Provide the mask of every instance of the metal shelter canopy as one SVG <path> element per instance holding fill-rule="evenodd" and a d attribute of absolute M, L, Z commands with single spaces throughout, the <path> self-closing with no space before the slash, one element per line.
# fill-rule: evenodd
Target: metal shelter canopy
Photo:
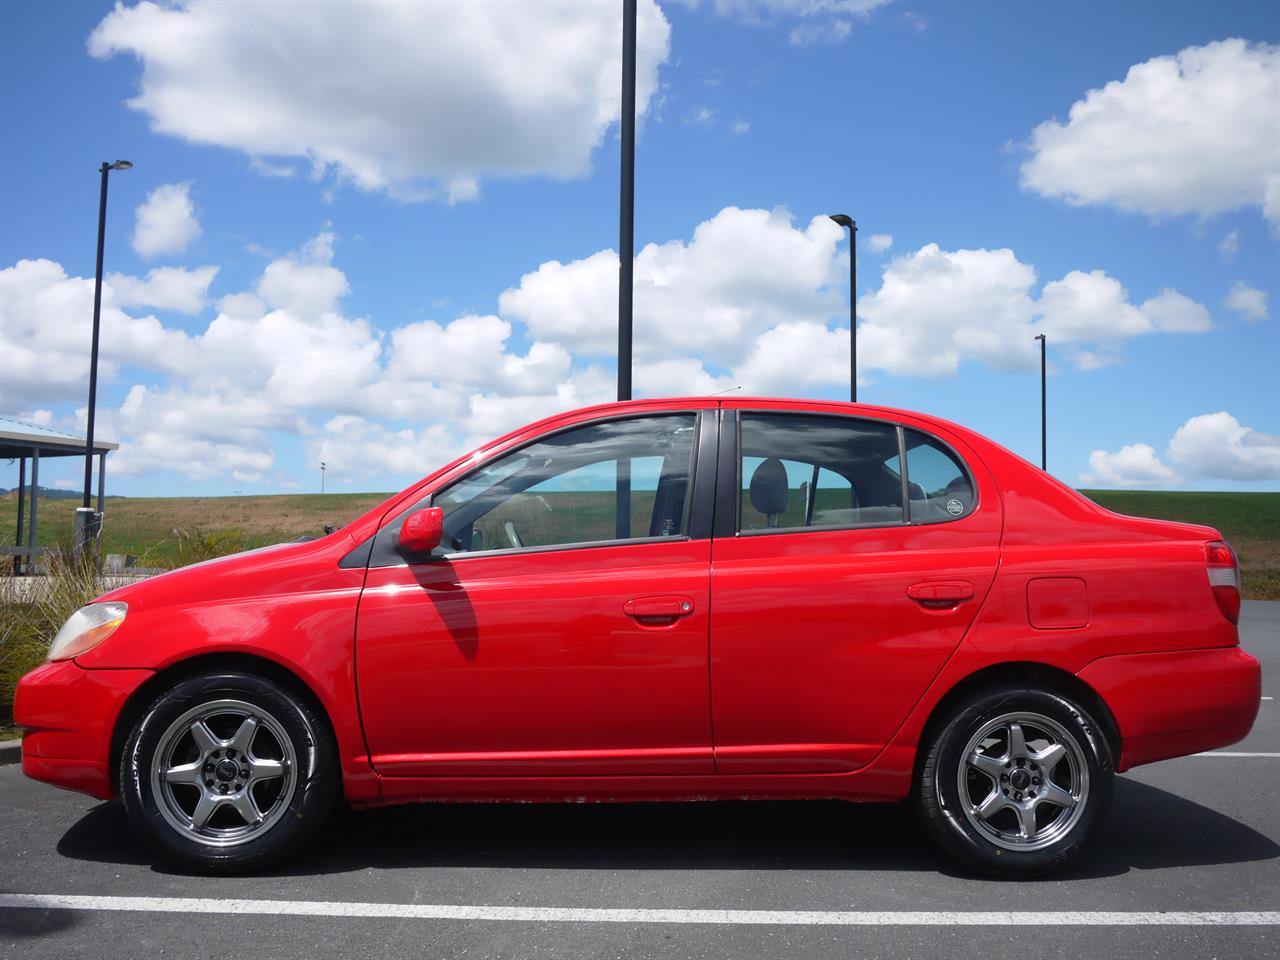
<path fill-rule="evenodd" d="M 22 558 L 34 559 L 37 553 L 36 545 L 39 469 L 40 459 L 54 457 L 85 456 L 85 438 L 55 430 L 39 424 L 13 417 L 0 415 L 0 459 L 19 460 L 18 506 L 15 547 L 0 547 L 0 554 L 15 555 L 15 573 L 20 567 Z M 93 453 L 99 457 L 97 511 L 102 513 L 105 495 L 105 466 L 107 453 L 118 448 L 119 444 L 106 441 L 95 441 Z M 23 544 L 26 501 L 26 463 L 29 458 L 31 462 L 30 522 L 26 525 L 26 545 Z"/>

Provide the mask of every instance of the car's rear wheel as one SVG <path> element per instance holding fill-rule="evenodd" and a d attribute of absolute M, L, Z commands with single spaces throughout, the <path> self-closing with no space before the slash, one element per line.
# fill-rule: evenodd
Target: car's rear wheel
<path fill-rule="evenodd" d="M 1021 877 L 1041 875 L 1056 870 L 1079 854 L 1109 807 L 1114 779 L 1112 752 L 1098 724 L 1083 705 L 1060 693 L 1003 685 L 986 689 L 953 709 L 931 728 L 934 736 L 926 745 L 917 786 L 918 806 L 928 830 L 946 851 L 973 869 L 992 876 Z"/>
<path fill-rule="evenodd" d="M 204 872 L 232 873 L 264 868 L 298 851 L 321 827 L 335 803 L 338 784 L 333 738 L 327 723 L 310 701 L 266 678 L 246 673 L 220 673 L 183 680 L 146 707 L 130 732 L 121 756 L 120 791 L 125 810 L 138 833 L 160 856 L 183 867 Z"/>

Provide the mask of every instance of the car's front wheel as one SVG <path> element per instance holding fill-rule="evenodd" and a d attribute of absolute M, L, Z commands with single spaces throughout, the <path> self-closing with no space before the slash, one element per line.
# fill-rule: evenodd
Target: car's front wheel
<path fill-rule="evenodd" d="M 335 803 L 338 786 L 334 744 L 327 722 L 307 699 L 266 678 L 246 673 L 223 672 L 183 680 L 146 706 L 128 736 L 121 755 L 120 792 L 125 810 L 138 833 L 160 856 L 187 869 L 225 874 L 262 868 L 296 852 L 320 829 Z"/>
<path fill-rule="evenodd" d="M 931 742 L 926 743 L 917 786 L 918 805 L 927 828 L 944 849 L 969 866 L 991 876 L 1022 877 L 1041 875 L 1060 868 L 1080 852 L 1109 807 L 1114 779 L 1112 753 L 1100 726 L 1084 706 L 1058 693 L 1013 686 L 991 687 L 956 707 L 936 724 Z"/>

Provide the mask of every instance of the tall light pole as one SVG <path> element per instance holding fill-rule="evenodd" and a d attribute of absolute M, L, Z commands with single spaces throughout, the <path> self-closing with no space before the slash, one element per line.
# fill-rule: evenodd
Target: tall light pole
<path fill-rule="evenodd" d="M 113 163 L 102 162 L 100 169 L 101 176 L 94 302 L 92 324 L 91 358 L 88 401 L 83 498 L 83 510 L 90 507 L 92 475 L 92 464 L 94 452 L 94 433 L 96 402 L 96 387 L 99 345 L 101 296 L 103 273 L 105 226 L 108 186 L 108 175 L 111 170 L 129 170 L 134 165 L 128 160 L 118 160 Z"/>
<path fill-rule="evenodd" d="M 857 384 L 856 380 L 857 368 L 856 333 L 856 236 L 857 228 L 856 221 L 844 214 L 828 215 L 832 221 L 849 230 L 850 284 L 850 394 L 851 402 L 857 403 Z"/>
<path fill-rule="evenodd" d="M 620 124 L 620 215 L 618 323 L 617 389 L 618 401 L 630 400 L 632 395 L 632 351 L 633 309 L 635 132 L 637 0 L 623 0 L 622 94 Z M 616 464 L 616 490 L 615 533 L 618 540 L 631 537 L 631 460 L 620 456 Z"/>
<path fill-rule="evenodd" d="M 1041 423 L 1042 445 L 1042 470 L 1047 471 L 1047 392 L 1046 369 L 1046 337 L 1044 333 L 1034 336 L 1036 340 L 1040 341 L 1041 365 Z"/>
<path fill-rule="evenodd" d="M 632 399 L 632 328 L 634 241 L 634 199 L 637 0 L 623 0 L 623 33 L 620 168 L 620 238 L 619 247 L 620 265 L 619 284 L 617 382 L 619 402 Z"/>
<path fill-rule="evenodd" d="M 325 478 L 326 462 L 322 461 L 320 462 L 321 482 L 321 493 L 324 494 L 325 490 Z"/>

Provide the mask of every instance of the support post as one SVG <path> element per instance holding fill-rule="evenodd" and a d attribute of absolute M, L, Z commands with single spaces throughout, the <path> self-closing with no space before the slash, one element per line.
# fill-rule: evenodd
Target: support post
<path fill-rule="evenodd" d="M 33 572 L 35 568 L 35 559 L 38 501 L 38 473 L 40 456 L 38 447 L 32 447 L 32 464 L 28 537 L 28 553 L 26 565 L 26 572 Z"/>
<path fill-rule="evenodd" d="M 17 509 L 17 518 L 15 546 L 20 548 L 23 544 L 23 536 L 26 490 L 25 486 L 26 468 L 26 457 L 19 457 L 19 479 Z M 23 567 L 21 554 L 15 554 L 13 566 L 14 575 L 20 575 L 23 571 Z"/>
<path fill-rule="evenodd" d="M 99 453 L 98 479 L 97 502 L 97 509 L 99 516 L 99 524 L 101 521 L 101 516 L 104 512 L 105 490 L 105 472 L 106 452 Z"/>

